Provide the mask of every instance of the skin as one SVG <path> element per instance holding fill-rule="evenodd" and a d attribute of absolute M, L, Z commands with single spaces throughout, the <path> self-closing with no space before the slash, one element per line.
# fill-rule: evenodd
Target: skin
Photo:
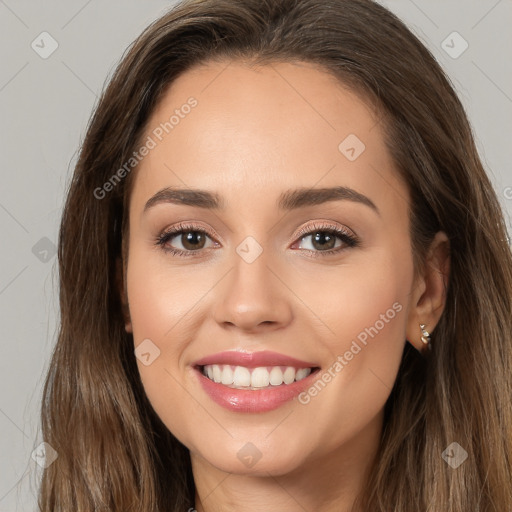
<path fill-rule="evenodd" d="M 137 361 L 144 388 L 154 409 L 171 432 L 190 449 L 196 488 L 196 510 L 204 512 L 243 510 L 293 512 L 301 510 L 348 512 L 375 457 L 382 428 L 384 406 L 396 377 L 406 339 L 421 350 L 419 322 L 432 332 L 444 308 L 446 278 L 449 270 L 446 235 L 437 233 L 424 272 L 415 277 L 409 230 L 409 193 L 394 167 L 375 113 L 363 100 L 318 67 L 304 63 L 277 63 L 260 67 L 228 61 L 210 63 L 186 72 L 172 84 L 149 120 L 146 136 L 193 95 L 199 103 L 138 165 L 130 202 L 128 258 L 125 266 L 123 299 L 127 309 L 126 330 L 133 333 L 135 347 L 148 337 L 160 350 L 160 354 L 148 367 Z M 201 357 L 226 350 L 270 350 L 315 363 L 324 370 L 332 366 L 337 356 L 345 354 L 359 334 L 378 320 L 397 302 L 402 308 L 324 388 L 304 406 L 295 399 L 272 411 L 257 414 L 228 411 L 213 402 L 200 386 L 191 365 Z M 347 198 L 285 212 L 277 208 L 278 196 L 287 189 L 347 186 L 368 197 L 380 212 Z M 192 222 L 214 234 L 193 257 L 180 257 L 165 252 L 155 241 L 160 233 L 182 221 Z M 225 202 L 225 210 L 213 211 L 195 206 L 160 203 L 143 212 L 147 200 L 164 187 L 199 188 L 220 194 Z M 312 235 L 296 236 L 300 228 L 326 223 L 355 232 L 361 245 L 351 248 L 338 239 L 341 253 L 311 257 L 324 249 L 313 246 Z M 367 148 L 355 161 L 349 161 L 337 146 L 350 134 L 356 134 Z M 249 265 L 235 250 L 250 235 L 262 246 L 263 253 Z M 250 441 L 262 455 L 250 469 L 236 455 Z M 183 237 L 177 235 L 167 244 L 184 251 Z"/>

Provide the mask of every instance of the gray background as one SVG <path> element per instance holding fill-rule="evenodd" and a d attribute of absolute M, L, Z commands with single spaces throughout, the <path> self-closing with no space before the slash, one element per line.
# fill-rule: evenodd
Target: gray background
<path fill-rule="evenodd" d="M 1 179 L 0 192 L 0 225 L 2 242 L 0 252 L 0 314 L 1 336 L 0 379 L 0 512 L 36 510 L 35 499 L 41 468 L 32 458 L 33 451 L 42 441 L 39 420 L 39 406 L 44 376 L 56 335 L 58 304 L 55 247 L 64 195 L 88 121 L 104 83 L 128 45 L 144 27 L 175 3 L 159 0 L 61 1 L 0 0 L 0 108 Z M 381 0 L 383 4 L 399 15 L 432 51 L 451 78 L 465 106 L 473 126 L 479 150 L 505 210 L 510 233 L 512 205 L 512 173 L 508 157 L 512 136 L 512 30 L 512 0 Z M 51 40 L 41 32 L 48 32 L 58 44 L 57 50 L 44 60 L 38 52 L 51 50 Z M 464 47 L 464 41 L 451 33 L 458 32 L 469 45 L 465 52 L 453 59 Z"/>

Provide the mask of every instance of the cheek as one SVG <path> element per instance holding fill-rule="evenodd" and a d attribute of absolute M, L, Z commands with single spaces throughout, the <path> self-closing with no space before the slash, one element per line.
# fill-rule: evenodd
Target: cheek
<path fill-rule="evenodd" d="M 196 309 L 205 295 L 214 283 L 204 282 L 205 273 L 178 272 L 160 255 L 154 255 L 135 246 L 130 252 L 127 271 L 127 289 L 135 350 L 145 354 L 149 353 L 149 357 L 137 357 L 137 365 L 145 393 L 154 410 L 175 436 L 182 440 L 188 439 L 188 421 L 191 398 L 183 386 L 184 374 L 183 354 L 194 335 L 196 318 Z"/>
<path fill-rule="evenodd" d="M 332 354 L 340 354 L 350 349 L 352 341 L 358 341 L 360 345 L 372 349 L 376 354 L 388 350 L 392 344 L 402 344 L 405 339 L 406 315 L 413 276 L 412 258 L 397 256 L 396 252 L 384 248 L 361 255 L 345 265 L 293 271 L 289 274 L 288 282 L 293 282 L 293 289 L 299 297 L 303 297 L 305 302 L 317 319 L 319 326 L 319 332 L 325 333 L 322 339 Z M 372 339 L 380 342 L 371 344 Z"/>
<path fill-rule="evenodd" d="M 192 265 L 181 267 L 172 265 L 165 256 L 154 251 L 141 250 L 135 247 L 130 254 L 127 272 L 127 288 L 130 314 L 135 342 L 148 338 L 161 341 L 173 339 L 173 345 L 166 348 L 179 350 L 182 337 L 172 335 L 183 330 L 183 325 L 190 325 L 194 320 L 194 309 L 215 284 L 215 276 L 209 271 L 192 271 Z"/>
<path fill-rule="evenodd" d="M 310 415 L 327 424 L 327 434 L 332 441 L 332 446 L 342 442 L 362 429 L 381 411 L 392 389 L 398 370 L 405 343 L 408 305 L 413 272 L 412 259 L 400 258 L 384 250 L 379 253 L 373 251 L 371 260 L 334 273 L 326 290 L 321 294 L 319 290 L 310 296 L 331 332 L 323 338 L 324 345 L 331 355 L 331 362 L 320 378 L 324 382 L 312 387 L 301 397 L 306 408 L 310 408 Z"/>

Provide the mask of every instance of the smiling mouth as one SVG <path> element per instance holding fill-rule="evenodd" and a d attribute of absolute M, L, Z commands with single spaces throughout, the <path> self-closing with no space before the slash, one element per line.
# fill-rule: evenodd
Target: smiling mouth
<path fill-rule="evenodd" d="M 233 389 L 248 390 L 258 390 L 275 388 L 289 385 L 304 379 L 320 369 L 316 367 L 301 368 L 290 366 L 264 366 L 251 368 L 226 364 L 209 364 L 196 367 L 198 371 L 210 380 L 217 383 Z"/>

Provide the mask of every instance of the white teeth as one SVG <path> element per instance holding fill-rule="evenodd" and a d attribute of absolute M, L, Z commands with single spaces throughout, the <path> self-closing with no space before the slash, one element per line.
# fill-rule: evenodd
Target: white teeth
<path fill-rule="evenodd" d="M 283 380 L 285 384 L 291 384 L 295 379 L 295 368 L 291 367 L 287 367 L 283 375 Z"/>
<path fill-rule="evenodd" d="M 295 380 L 298 381 L 302 380 L 303 379 L 308 376 L 311 372 L 311 369 L 309 368 L 303 368 L 296 371 Z"/>
<path fill-rule="evenodd" d="M 278 367 L 274 367 L 270 372 L 269 378 L 270 384 L 274 386 L 281 385 L 283 382 L 283 374 L 282 370 Z"/>
<path fill-rule="evenodd" d="M 237 387 L 243 386 L 247 387 L 251 386 L 251 374 L 249 370 L 245 367 L 237 366 L 233 373 L 233 384 Z"/>
<path fill-rule="evenodd" d="M 233 372 L 230 366 L 225 364 L 222 371 L 222 375 L 221 380 L 222 384 L 227 385 L 233 384 Z"/>
<path fill-rule="evenodd" d="M 267 369 L 263 367 L 258 367 L 253 370 L 251 376 L 251 386 L 259 388 L 266 387 L 269 385 L 269 373 Z"/>
<path fill-rule="evenodd" d="M 220 383 L 222 378 L 222 373 L 220 367 L 217 365 L 213 365 L 213 379 L 216 383 Z"/>
<path fill-rule="evenodd" d="M 207 365 L 203 367 L 203 374 L 215 382 L 234 388 L 259 389 L 274 386 L 287 385 L 305 378 L 311 373 L 312 369 L 308 368 L 280 367 L 280 366 L 248 368 L 242 366 L 218 365 Z"/>

